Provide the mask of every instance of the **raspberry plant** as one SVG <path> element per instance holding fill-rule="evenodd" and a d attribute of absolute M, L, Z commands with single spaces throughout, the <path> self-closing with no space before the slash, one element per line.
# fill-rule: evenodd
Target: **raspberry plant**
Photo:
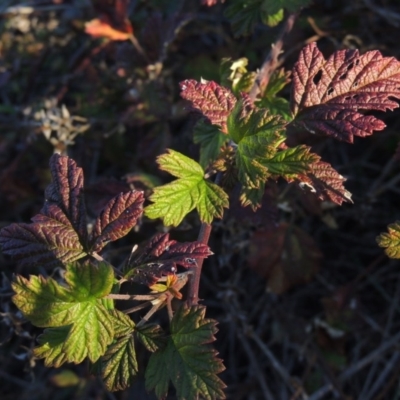
<path fill-rule="evenodd" d="M 355 137 L 365 137 L 383 129 L 385 124 L 368 112 L 394 110 L 400 97 L 400 63 L 373 50 L 361 55 L 357 50 L 340 50 L 325 59 L 314 42 L 302 49 L 291 75 L 291 98 L 289 102 L 278 94 L 290 81 L 289 74 L 283 70 L 273 70 L 267 82 L 260 82 L 256 73 L 247 70 L 247 60 L 223 60 L 221 67 L 221 83 L 190 80 L 181 82 L 181 95 L 200 117 L 194 128 L 194 142 L 200 145 L 199 162 L 171 149 L 157 158 L 158 167 L 178 179 L 154 188 L 146 206 L 143 192 L 135 190 L 121 193 L 108 202 L 89 229 L 85 206 L 83 172 L 70 157 L 54 154 L 50 160 L 52 182 L 46 189 L 46 201 L 39 214 L 33 217 L 31 223 L 15 223 L 0 230 L 0 241 L 4 254 L 14 257 L 22 267 L 62 268 L 62 279 L 33 275 L 27 279 L 18 274 L 13 281 L 14 303 L 32 324 L 45 329 L 34 352 L 48 366 L 58 367 L 65 363 L 80 363 L 87 359 L 111 391 L 122 390 L 128 387 L 140 371 L 144 371 L 147 390 L 154 390 L 158 398 L 166 398 L 171 381 L 179 399 L 205 398 L 210 399 L 224 398 L 224 384 L 218 375 L 225 367 L 210 344 L 215 340 L 216 321 L 206 318 L 204 306 L 199 305 L 198 291 L 203 260 L 213 254 L 208 245 L 213 219 L 223 218 L 233 186 L 240 185 L 240 205 L 256 210 L 261 207 L 266 181 L 282 179 L 314 194 L 318 199 L 340 205 L 351 200 L 351 195 L 344 187 L 345 178 L 306 145 L 290 146 L 286 141 L 292 134 L 302 132 L 325 136 L 352 143 Z M 168 233 L 160 233 L 142 243 L 134 243 L 131 255 L 121 265 L 113 265 L 101 255 L 106 245 L 123 237 L 144 218 L 161 219 L 166 227 L 177 227 L 195 209 L 202 224 L 198 241 L 181 243 L 170 239 Z M 390 256 L 399 257 L 399 224 L 391 226 L 378 242 L 387 249 Z M 226 12 L 234 23 L 242 24 L 247 14 L 239 16 L 243 2 L 233 1 Z M 148 293 L 119 293 L 124 282 L 134 282 L 150 289 Z M 161 326 L 150 321 L 153 315 L 164 307 L 168 310 L 169 326 Z M 151 353 L 147 366 L 139 365 L 136 356 L 136 347 L 141 344 Z M 136 301 L 139 305 L 122 311 L 116 308 L 116 300 Z M 283 7 L 272 11 L 265 8 L 273 23 L 281 18 Z M 260 1 L 248 1 L 248 11 L 268 6 Z M 237 34 L 245 33 L 252 27 L 254 14 Z M 142 318 L 134 313 L 146 307 L 151 308 Z M 289 1 L 282 6 L 290 9 L 298 4 Z M 180 291 L 187 285 L 187 296 Z"/>

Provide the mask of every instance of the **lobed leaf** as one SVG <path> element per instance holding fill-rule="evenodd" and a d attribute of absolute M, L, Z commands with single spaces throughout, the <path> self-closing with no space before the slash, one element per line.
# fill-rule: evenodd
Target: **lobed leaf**
<path fill-rule="evenodd" d="M 98 266 L 87 264 L 80 266 L 73 264 L 68 265 L 65 277 L 66 286 L 61 285 L 52 278 L 46 279 L 40 276 L 31 276 L 29 280 L 17 275 L 12 285 L 14 292 L 13 301 L 26 317 L 36 326 L 58 328 L 44 336 L 41 347 L 37 351 L 51 363 L 65 361 L 79 363 L 87 356 L 93 363 L 102 356 L 113 339 L 114 333 L 111 314 L 102 303 L 102 298 L 111 292 L 114 280 L 113 270 L 108 263 L 99 263 Z M 67 333 L 62 345 L 57 341 L 62 333 Z"/>
<path fill-rule="evenodd" d="M 400 222 L 396 222 L 388 226 L 388 232 L 379 234 L 381 235 L 377 237 L 377 242 L 379 246 L 385 248 L 385 252 L 390 258 L 399 259 L 400 257 Z"/>
<path fill-rule="evenodd" d="M 214 334 L 216 333 L 215 321 L 205 318 L 205 307 L 199 306 L 187 307 L 183 305 L 175 314 L 171 322 L 171 333 L 166 346 L 151 355 L 145 374 L 147 390 L 154 390 L 158 398 L 164 398 L 167 394 L 170 380 L 176 389 L 176 395 L 178 399 L 194 399 L 199 397 L 207 399 L 221 399 L 226 397 L 223 391 L 225 385 L 217 375 L 225 369 L 222 362 L 209 344 L 215 340 Z"/>
<path fill-rule="evenodd" d="M 73 228 L 77 233 L 83 245 L 85 245 L 87 241 L 86 212 L 83 193 L 83 187 L 84 183 L 83 172 L 81 168 L 77 167 L 76 162 L 67 156 L 61 156 L 55 153 L 50 159 L 50 169 L 52 177 L 52 183 L 49 184 L 45 192 L 46 201 L 44 206 L 41 211 L 44 216 L 49 214 L 49 208 L 54 204 L 58 206 L 63 212 Z"/>
<path fill-rule="evenodd" d="M 144 201 L 143 192 L 139 191 L 129 191 L 131 192 L 122 193 L 110 200 L 96 220 L 92 235 L 92 250 L 97 252 L 101 250 L 108 242 L 116 240 L 126 235 L 136 224 L 138 218 L 140 218 L 143 212 L 143 203 Z"/>
<path fill-rule="evenodd" d="M 110 391 L 117 391 L 126 389 L 132 384 L 138 372 L 138 366 L 134 344 L 134 339 L 133 335 L 128 335 L 121 337 L 109 347 L 106 353 L 102 358 L 102 375 L 106 388 Z"/>
<path fill-rule="evenodd" d="M 41 215 L 35 217 L 36 222 L 31 224 L 19 223 L 15 223 L 3 228 L 0 232 L 0 242 L 4 254 L 11 256 L 17 260 L 21 266 L 41 265 L 43 267 L 54 267 L 78 260 L 87 254 L 84 250 L 75 231 L 70 224 L 63 223 L 64 217 L 59 209 L 55 210 L 57 206 L 53 206 L 53 215 L 58 213 L 58 219 L 53 218 Z"/>
<path fill-rule="evenodd" d="M 346 179 L 335 170 L 329 163 L 319 161 L 310 165 L 310 171 L 307 173 L 298 175 L 295 180 L 297 181 L 302 189 L 307 189 L 316 194 L 319 199 L 323 201 L 329 201 L 341 205 L 344 201 L 351 202 L 351 193 L 346 190 L 343 184 Z M 287 178 L 289 182 L 293 180 Z"/>
<path fill-rule="evenodd" d="M 230 90 L 219 85 L 213 81 L 205 83 L 198 82 L 194 80 L 186 80 L 180 83 L 182 98 L 189 101 L 191 106 L 191 109 L 200 113 L 209 120 L 211 124 L 220 126 L 222 131 L 226 132 L 226 120 L 236 102 L 236 98 Z"/>
<path fill-rule="evenodd" d="M 65 327 L 49 328 L 44 330 L 44 333 L 37 337 L 38 343 L 41 345 L 33 349 L 33 354 L 39 359 L 44 359 L 44 363 L 46 367 L 52 367 L 59 368 L 63 364 L 68 361 L 67 355 L 63 350 L 64 343 L 69 334 L 70 330 L 70 326 L 63 326 Z"/>
<path fill-rule="evenodd" d="M 155 235 L 152 239 L 141 246 L 133 255 L 127 263 L 125 277 L 142 284 L 151 285 L 163 276 L 177 273 L 177 266 L 179 265 L 187 268 L 196 265 L 196 259 L 203 259 L 212 254 L 208 246 L 199 242 L 192 242 L 180 243 L 169 239 L 169 233 L 164 234 L 160 233 Z"/>
<path fill-rule="evenodd" d="M 365 137 L 385 127 L 383 122 L 373 116 L 361 114 L 360 110 L 374 110 L 381 111 L 392 110 L 398 107 L 398 102 L 393 99 L 400 99 L 400 62 L 392 57 L 383 57 L 379 51 L 370 51 L 362 55 L 356 50 L 342 50 L 336 52 L 326 60 L 318 49 L 314 42 L 303 48 L 292 74 L 293 79 L 291 105 L 292 114 L 296 117 L 288 127 L 289 131 L 302 129 L 315 134 L 325 134 L 352 143 L 355 136 Z"/>
<path fill-rule="evenodd" d="M 274 157 L 266 161 L 264 165 L 268 168 L 269 173 L 277 175 L 286 178 L 295 177 L 299 174 L 307 173 L 315 162 L 319 161 L 320 157 L 310 152 L 311 148 L 303 145 L 302 145 L 291 148 L 289 148 L 277 152 Z"/>
<path fill-rule="evenodd" d="M 150 219 L 162 218 L 165 226 L 177 226 L 190 211 L 197 209 L 201 221 L 211 223 L 214 218 L 222 218 L 223 213 L 223 209 L 228 207 L 228 196 L 220 187 L 208 181 L 204 177 L 204 172 L 201 166 L 193 160 L 173 150 L 168 150 L 168 153 L 158 157 L 158 161 L 160 168 L 179 178 L 171 183 L 155 188 L 153 193 L 149 199 L 154 203 L 145 208 L 145 213 Z"/>
<path fill-rule="evenodd" d="M 165 335 L 160 326 L 155 324 L 148 324 L 137 328 L 135 332 L 137 337 L 148 351 L 153 352 L 157 351 L 161 347 L 165 346 L 166 342 Z"/>

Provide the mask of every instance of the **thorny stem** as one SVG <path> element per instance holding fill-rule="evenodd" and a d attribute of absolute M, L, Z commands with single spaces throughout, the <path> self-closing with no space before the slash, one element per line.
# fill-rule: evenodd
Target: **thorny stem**
<path fill-rule="evenodd" d="M 197 265 L 193 269 L 193 274 L 189 275 L 188 290 L 188 297 L 187 301 L 189 306 L 197 305 L 199 300 L 198 294 L 200 282 L 201 272 L 203 263 L 203 259 L 197 259 Z M 209 244 L 208 243 L 212 228 L 212 225 L 207 223 L 202 223 L 198 237 L 198 241 L 206 245 Z"/>
<path fill-rule="evenodd" d="M 297 17 L 298 13 L 293 13 L 288 16 L 276 41 L 273 45 L 269 53 L 264 61 L 262 66 L 251 89 L 249 94 L 250 98 L 254 101 L 260 93 L 263 94 L 271 76 L 271 75 L 278 66 L 279 62 L 278 58 L 282 50 L 285 37 L 292 29 L 295 21 Z"/>

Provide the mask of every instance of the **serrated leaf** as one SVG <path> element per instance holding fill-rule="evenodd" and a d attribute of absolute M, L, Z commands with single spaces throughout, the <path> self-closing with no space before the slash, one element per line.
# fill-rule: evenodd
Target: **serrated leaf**
<path fill-rule="evenodd" d="M 77 167 L 76 162 L 67 156 L 61 156 L 55 153 L 50 160 L 50 168 L 53 182 L 49 184 L 45 192 L 46 202 L 40 213 L 48 216 L 48 208 L 55 204 L 62 210 L 69 221 L 73 229 L 77 232 L 79 237 L 83 244 L 87 242 L 86 210 L 84 201 L 83 188 L 84 181 L 82 168 Z"/>
<path fill-rule="evenodd" d="M 153 352 L 157 351 L 161 347 L 165 346 L 166 342 L 166 338 L 164 333 L 159 325 L 153 324 L 149 324 L 138 327 L 135 331 L 137 337 L 145 347 L 148 351 Z"/>
<path fill-rule="evenodd" d="M 112 310 L 110 313 L 112 320 L 114 331 L 114 338 L 117 338 L 128 335 L 133 333 L 135 328 L 135 324 L 129 317 L 129 316 L 122 312 L 117 310 Z"/>
<path fill-rule="evenodd" d="M 265 108 L 273 115 L 281 116 L 288 122 L 293 119 L 290 110 L 290 103 L 285 99 L 281 97 L 272 97 L 270 98 L 264 98 L 257 102 L 258 106 Z"/>
<path fill-rule="evenodd" d="M 144 201 L 143 192 L 139 191 L 129 191 L 131 192 L 122 193 L 110 200 L 96 220 L 92 235 L 92 250 L 98 252 L 108 243 L 114 241 L 126 235 L 136 224 L 137 220 L 143 213 L 143 203 Z"/>
<path fill-rule="evenodd" d="M 381 111 L 392 110 L 399 106 L 395 99 L 400 99 L 400 62 L 392 57 L 383 57 L 379 51 L 370 51 L 362 55 L 356 50 L 342 50 L 336 52 L 326 61 L 314 42 L 302 49 L 298 60 L 293 69 L 293 79 L 291 109 L 296 118 L 288 125 L 289 130 L 305 130 L 314 134 L 322 134 L 332 136 L 338 139 L 352 143 L 355 136 L 365 137 L 376 131 L 384 129 L 385 125 L 382 121 L 370 115 L 364 115 L 358 110 L 374 110 Z"/>
<path fill-rule="evenodd" d="M 78 260 L 86 255 L 77 235 L 69 223 L 62 223 L 66 216 L 54 205 L 52 208 L 53 219 L 49 216 L 39 215 L 35 217 L 36 222 L 31 224 L 19 223 L 15 223 L 3 228 L 0 232 L 0 243 L 2 246 L 3 253 L 11 256 L 18 261 L 21 266 L 25 266 L 40 265 L 44 267 L 54 267 Z"/>
<path fill-rule="evenodd" d="M 267 85 L 263 94 L 263 98 L 268 98 L 270 99 L 276 96 L 290 81 L 290 77 L 291 73 L 290 71 L 286 71 L 282 68 L 274 71 L 270 77 Z"/>
<path fill-rule="evenodd" d="M 83 176 L 82 169 L 77 167 L 75 162 L 67 157 L 60 156 L 56 154 L 50 158 L 50 167 L 53 181 L 46 189 L 46 201 L 40 213 L 33 218 L 31 224 L 13 224 L 0 230 L 0 243 L 3 249 L 3 253 L 11 256 L 17 259 L 21 265 L 40 265 L 44 267 L 52 267 L 75 261 L 87 255 L 87 240 L 86 215 L 83 194 Z"/>
<path fill-rule="evenodd" d="M 194 143 L 200 145 L 200 164 L 204 169 L 212 162 L 216 160 L 220 152 L 221 147 L 228 141 L 228 137 L 224 134 L 214 125 L 207 123 L 203 120 L 201 120 L 194 126 L 193 139 Z"/>
<path fill-rule="evenodd" d="M 121 337 L 109 347 L 106 353 L 102 358 L 102 375 L 106 388 L 110 391 L 115 391 L 124 390 L 132 384 L 138 372 L 138 366 L 134 344 L 134 339 L 133 335 L 128 335 Z"/>
<path fill-rule="evenodd" d="M 211 223 L 214 218 L 222 218 L 223 212 L 223 208 L 228 208 L 228 196 L 220 187 L 208 181 L 204 177 L 204 172 L 201 166 L 193 160 L 173 150 L 168 150 L 168 153 L 157 158 L 161 169 L 166 171 L 179 178 L 171 183 L 155 188 L 153 194 L 149 197 L 153 204 L 145 208 L 145 213 L 150 219 L 162 218 L 165 226 L 175 226 L 179 225 L 185 216 L 194 209 L 198 211 L 201 222 Z"/>
<path fill-rule="evenodd" d="M 233 93 L 228 89 L 223 87 L 212 81 L 205 83 L 198 82 L 194 80 L 186 80 L 180 83 L 182 98 L 190 102 L 191 109 L 200 113 L 209 120 L 211 124 L 220 126 L 222 131 L 226 132 L 226 119 L 233 108 L 237 100 Z"/>
<path fill-rule="evenodd" d="M 61 285 L 52 278 L 46 279 L 40 276 L 31 276 L 29 280 L 17 275 L 12 285 L 14 292 L 13 301 L 26 317 L 35 325 L 41 327 L 70 327 L 68 335 L 63 343 L 62 350 L 68 362 L 80 363 L 87 357 L 93 362 L 103 355 L 113 338 L 114 332 L 110 312 L 104 307 L 101 298 L 110 293 L 113 285 L 114 277 L 112 268 L 106 263 L 99 263 L 99 265 L 87 264 L 80 266 L 76 264 L 67 265 L 67 271 L 65 275 L 66 286 Z"/>
<path fill-rule="evenodd" d="M 286 178 L 295 177 L 299 174 L 303 174 L 310 170 L 311 164 L 319 161 L 320 157 L 310 152 L 311 148 L 302 145 L 291 148 L 289 148 L 277 152 L 274 157 L 270 159 L 264 164 L 268 169 L 269 173 L 277 175 Z"/>
<path fill-rule="evenodd" d="M 46 367 L 52 367 L 59 368 L 63 363 L 68 362 L 68 358 L 66 354 L 63 350 L 64 343 L 68 335 L 70 330 L 70 326 L 61 327 L 45 329 L 44 333 L 40 335 L 37 339 L 40 345 L 33 350 L 34 356 L 40 359 L 44 358 L 44 363 Z"/>
<path fill-rule="evenodd" d="M 158 233 L 151 240 L 143 244 L 133 255 L 128 261 L 126 267 L 124 277 L 139 283 L 147 285 L 154 284 L 157 280 L 163 276 L 176 273 L 178 264 L 179 265 L 187 268 L 196 265 L 196 259 L 203 259 L 212 254 L 208 246 L 200 242 L 190 242 L 180 243 L 169 239 L 169 234 Z"/>
<path fill-rule="evenodd" d="M 154 390 L 158 398 L 164 398 L 168 392 L 169 380 L 175 386 L 177 399 L 194 399 L 200 397 L 207 399 L 222 399 L 226 397 L 223 391 L 225 385 L 216 375 L 224 370 L 223 362 L 216 357 L 217 353 L 208 345 L 215 340 L 214 335 L 216 331 L 215 321 L 205 318 L 205 307 L 197 306 L 189 308 L 183 305 L 175 314 L 171 322 L 171 333 L 165 348 L 159 350 L 151 355 L 145 374 L 147 390 Z"/>
<path fill-rule="evenodd" d="M 322 201 L 329 201 L 341 205 L 344 201 L 351 202 L 351 193 L 346 190 L 343 184 L 346 179 L 335 170 L 329 163 L 319 161 L 310 165 L 310 170 L 305 174 L 298 175 L 295 180 L 296 180 L 302 189 L 311 191 L 313 193 Z M 292 181 L 292 179 L 288 179 L 288 181 Z"/>
<path fill-rule="evenodd" d="M 262 206 L 261 205 L 261 204 L 265 189 L 265 183 L 261 183 L 258 188 L 256 188 L 242 187 L 239 199 L 242 206 L 243 207 L 245 207 L 250 206 L 254 212 L 255 211 Z"/>
<path fill-rule="evenodd" d="M 228 118 L 227 124 L 229 136 L 237 145 L 236 158 L 235 160 L 238 171 L 239 180 L 244 187 L 251 189 L 258 189 L 263 182 L 270 176 L 266 162 L 274 157 L 278 147 L 285 139 L 282 133 L 284 128 L 284 123 L 279 117 L 269 114 L 267 110 L 260 110 L 249 107 L 245 100 L 240 100 Z"/>
<path fill-rule="evenodd" d="M 396 222 L 388 226 L 388 233 L 381 233 L 377 238 L 377 242 L 380 247 L 385 248 L 385 252 L 389 258 L 398 259 L 400 258 L 400 222 Z"/>

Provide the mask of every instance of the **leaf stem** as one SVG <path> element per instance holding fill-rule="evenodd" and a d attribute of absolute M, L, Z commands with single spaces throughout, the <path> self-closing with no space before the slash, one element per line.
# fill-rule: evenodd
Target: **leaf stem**
<path fill-rule="evenodd" d="M 198 294 L 199 290 L 200 280 L 202 267 L 203 263 L 203 259 L 197 259 L 197 265 L 193 269 L 193 274 L 189 274 L 188 293 L 188 297 L 187 302 L 189 306 L 197 305 L 199 300 Z M 212 225 L 207 223 L 202 223 L 198 237 L 198 241 L 202 243 L 207 245 L 208 243 L 212 228 Z"/>

